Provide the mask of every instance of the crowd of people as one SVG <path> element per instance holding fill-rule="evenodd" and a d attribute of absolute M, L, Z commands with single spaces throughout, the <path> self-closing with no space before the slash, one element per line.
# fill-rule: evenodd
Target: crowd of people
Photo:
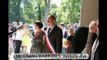
<path fill-rule="evenodd" d="M 28 24 L 24 24 L 21 22 L 20 21 L 18 25 L 17 22 L 13 22 L 12 24 L 14 25 L 9 24 L 8 26 L 8 30 L 9 34 L 8 33 L 9 43 L 9 57 L 10 57 L 15 53 L 54 53 L 52 54 L 59 53 L 88 53 L 89 55 L 89 56 L 88 60 L 93 60 L 96 58 L 98 58 L 98 54 L 98 52 L 97 52 L 95 52 L 99 50 L 97 48 L 99 46 L 99 42 L 95 42 L 100 40 L 98 39 L 99 35 L 99 30 L 98 32 L 99 26 L 99 21 L 97 20 L 95 21 L 94 19 L 91 23 L 90 21 L 89 27 L 80 27 L 78 23 L 73 24 L 75 25 L 68 24 L 66 27 L 62 21 L 58 26 L 56 23 L 56 19 L 53 15 L 49 15 L 47 18 L 47 20 L 48 26 L 46 26 L 44 27 L 43 23 L 40 21 L 36 21 L 33 23 L 34 27 L 34 31 L 32 32 L 30 32 Z M 95 51 L 94 49 L 94 46 L 96 45 L 97 44 L 96 50 L 95 48 Z M 93 53 L 93 49 L 94 51 L 94 52 Z M 97 53 L 97 54 L 94 54 L 96 53 Z M 97 60 L 99 59 L 96 59 Z"/>

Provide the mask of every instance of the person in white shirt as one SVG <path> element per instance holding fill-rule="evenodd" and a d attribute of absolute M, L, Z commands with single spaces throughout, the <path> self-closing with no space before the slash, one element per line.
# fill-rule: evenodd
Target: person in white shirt
<path fill-rule="evenodd" d="M 15 53 L 19 53 L 20 52 L 20 48 L 22 43 L 22 39 L 24 35 L 25 32 L 23 28 L 21 29 L 20 29 L 16 31 L 15 44 Z"/>

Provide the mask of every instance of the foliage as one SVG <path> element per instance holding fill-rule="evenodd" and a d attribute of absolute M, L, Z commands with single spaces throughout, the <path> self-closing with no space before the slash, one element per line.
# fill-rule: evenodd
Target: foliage
<path fill-rule="evenodd" d="M 9 21 L 14 21 L 12 20 L 20 21 L 21 18 L 20 13 L 20 6 L 21 0 L 9 0 L 9 6 L 8 4 L 9 12 Z"/>
<path fill-rule="evenodd" d="M 46 12 L 45 14 L 46 10 L 45 12 L 48 3 L 46 2 L 49 0 L 9 0 L 9 7 L 8 5 L 9 9 L 9 21 L 11 22 L 16 19 L 16 20 L 21 21 L 23 21 L 27 23 L 31 23 L 36 20 L 41 20 L 41 21 L 45 20 L 46 15 L 45 17 Z M 61 0 L 61 6 L 57 6 L 56 4 L 52 4 L 51 2 L 49 9 L 50 7 L 49 13 L 53 15 L 57 18 L 57 21 L 55 21 L 59 24 L 61 22 L 65 23 L 65 24 L 69 23 L 73 23 L 77 22 L 78 24 L 80 17 L 80 1 L 82 0 Z"/>

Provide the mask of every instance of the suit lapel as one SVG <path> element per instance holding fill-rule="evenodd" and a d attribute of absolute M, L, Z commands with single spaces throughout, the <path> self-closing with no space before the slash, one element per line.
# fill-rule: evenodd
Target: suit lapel
<path fill-rule="evenodd" d="M 55 33 L 54 30 L 55 32 L 56 24 L 53 29 L 52 28 L 52 32 L 51 30 L 48 35 Z"/>

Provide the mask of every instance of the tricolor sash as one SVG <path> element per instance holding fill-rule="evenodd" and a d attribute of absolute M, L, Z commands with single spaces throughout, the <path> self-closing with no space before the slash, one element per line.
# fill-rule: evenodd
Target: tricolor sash
<path fill-rule="evenodd" d="M 45 38 L 46 44 L 48 48 L 51 53 L 55 54 L 55 50 L 54 46 L 53 46 L 51 41 L 48 35 L 46 34 Z"/>

